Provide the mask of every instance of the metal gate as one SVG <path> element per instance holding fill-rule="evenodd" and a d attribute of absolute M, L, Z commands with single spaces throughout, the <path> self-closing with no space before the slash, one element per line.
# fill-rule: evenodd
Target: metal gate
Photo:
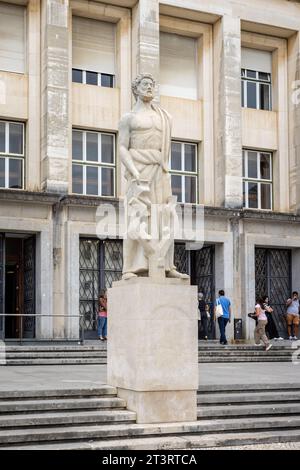
<path fill-rule="evenodd" d="M 4 271 L 5 273 L 4 264 L 4 238 L 3 234 L 0 234 L 0 313 L 5 313 L 4 302 Z M 4 338 L 4 323 L 5 325 L 4 317 L 0 316 L 0 338 Z"/>
<path fill-rule="evenodd" d="M 256 298 L 266 295 L 269 297 L 271 305 L 274 311 L 273 316 L 279 335 L 285 338 L 286 334 L 286 323 L 283 315 L 286 310 L 286 300 L 290 297 L 292 288 L 291 283 L 291 251 L 286 249 L 255 248 L 255 271 L 256 275 L 255 280 Z"/>
<path fill-rule="evenodd" d="M 122 240 L 106 240 L 104 241 L 96 239 L 80 239 L 80 258 L 79 263 L 80 267 L 79 280 L 79 293 L 80 303 L 79 308 L 80 312 L 83 316 L 83 325 L 86 338 L 91 338 L 96 336 L 97 324 L 98 298 L 101 290 L 111 287 L 113 281 L 121 279 L 122 273 L 123 256 L 122 249 Z"/>
<path fill-rule="evenodd" d="M 35 338 L 35 235 L 24 240 L 23 251 L 24 249 L 24 313 L 25 315 L 23 323 L 23 338 Z"/>
<path fill-rule="evenodd" d="M 215 325 L 213 319 L 213 309 L 215 294 L 215 268 L 214 270 L 215 251 L 213 245 L 205 246 L 200 250 L 187 251 L 184 244 L 176 243 L 175 248 L 174 259 L 176 268 L 180 272 L 189 274 L 191 277 L 191 285 L 198 285 L 198 291 L 203 293 L 205 302 L 209 304 L 210 308 L 210 319 L 208 323 L 208 335 L 209 339 L 215 339 Z"/>

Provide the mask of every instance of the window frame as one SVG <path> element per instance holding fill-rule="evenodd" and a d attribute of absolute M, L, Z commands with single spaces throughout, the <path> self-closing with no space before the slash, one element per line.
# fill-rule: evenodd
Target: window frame
<path fill-rule="evenodd" d="M 241 103 L 242 107 L 249 109 L 256 109 L 266 111 L 272 111 L 272 74 L 268 72 L 261 72 L 249 69 L 243 69 L 242 67 L 241 72 L 242 90 Z M 256 108 L 248 107 L 248 102 L 247 83 L 255 83 L 256 87 Z M 260 93 L 260 85 L 268 85 L 269 91 L 269 108 L 264 110 L 261 106 Z M 269 80 L 264 80 L 259 78 L 259 73 L 266 73 L 270 77 Z M 256 77 L 248 77 L 247 74 L 248 71 L 255 72 Z"/>
<path fill-rule="evenodd" d="M 198 204 L 199 197 L 198 182 L 198 144 L 194 142 L 174 140 L 172 138 L 171 143 L 171 154 L 172 152 L 172 143 L 181 144 L 181 170 L 173 170 L 171 166 L 172 162 L 172 155 L 170 155 L 170 161 L 169 170 L 171 177 L 174 175 L 181 177 L 181 197 L 182 201 L 179 203 L 186 204 Z M 184 146 L 186 145 L 191 145 L 195 147 L 195 171 L 185 171 L 184 168 L 185 157 Z M 185 202 L 185 177 L 187 176 L 195 177 L 196 181 L 195 202 Z"/>
<path fill-rule="evenodd" d="M 116 174 L 117 170 L 116 165 L 116 135 L 112 132 L 89 130 L 90 129 L 85 130 L 77 128 L 72 128 L 72 143 L 73 141 L 73 132 L 82 132 L 82 159 L 80 160 L 73 158 L 73 143 L 72 146 L 72 171 L 73 169 L 73 165 L 79 165 L 83 167 L 82 174 L 82 179 L 83 193 L 77 193 L 73 192 L 73 175 L 72 178 L 72 194 L 77 194 L 86 196 L 90 196 L 108 198 L 116 197 Z M 113 163 L 102 162 L 101 159 L 102 155 L 101 136 L 103 135 L 108 135 L 113 137 Z M 98 195 L 87 194 L 87 180 L 86 175 L 87 171 L 87 167 L 94 167 L 98 168 Z M 113 168 L 113 194 L 108 196 L 102 194 L 102 167 L 107 168 Z M 97 142 L 98 160 L 96 161 L 86 160 L 87 140 L 87 133 L 93 133 L 98 135 Z"/>
<path fill-rule="evenodd" d="M 5 178 L 5 182 L 4 186 L 0 187 L 0 189 L 4 189 L 15 190 L 19 191 L 25 189 L 25 122 L 6 120 L 0 119 L 0 123 L 5 123 L 5 148 L 4 152 L 0 151 L 0 159 L 3 158 L 5 162 L 4 174 Z M 9 151 L 9 135 L 10 137 L 9 128 L 10 124 L 18 124 L 22 126 L 22 153 L 18 154 L 19 153 L 14 153 Z M 22 162 L 21 168 L 22 176 L 21 180 L 22 186 L 21 188 L 14 188 L 9 186 L 9 175 L 10 161 L 12 160 L 18 160 Z"/>
<path fill-rule="evenodd" d="M 243 166 L 244 170 L 243 179 L 243 185 L 245 185 L 245 196 L 243 201 L 243 205 L 245 209 L 266 211 L 273 211 L 273 160 L 273 153 L 269 151 L 260 150 L 252 149 L 242 149 Z M 260 169 L 261 154 L 265 154 L 269 155 L 270 161 L 270 179 L 261 178 Z M 263 184 L 270 185 L 270 209 L 265 209 L 261 207 L 261 185 Z M 258 203 L 258 207 L 256 208 L 249 207 L 249 193 L 248 182 L 257 184 L 258 190 L 257 195 Z M 248 152 L 255 152 L 256 154 L 257 178 L 252 177 L 248 177 Z"/>
<path fill-rule="evenodd" d="M 91 70 L 87 70 L 75 68 L 72 67 L 72 83 L 76 83 L 88 85 L 101 87 L 104 88 L 115 88 L 116 78 L 116 76 L 115 75 L 103 72 L 96 72 Z M 89 72 L 97 74 L 97 86 L 96 84 L 92 84 L 86 83 L 86 76 L 87 72 Z M 113 82 L 112 87 L 107 87 L 102 85 L 101 82 L 102 75 L 107 75 L 111 77 Z M 82 74 L 82 82 L 79 82 L 73 81 L 73 70 L 80 71 Z"/>

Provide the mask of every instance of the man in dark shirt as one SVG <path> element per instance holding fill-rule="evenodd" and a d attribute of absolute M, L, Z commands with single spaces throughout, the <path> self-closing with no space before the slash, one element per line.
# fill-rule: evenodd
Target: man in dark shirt
<path fill-rule="evenodd" d="M 207 306 L 206 302 L 204 300 L 204 296 L 202 292 L 201 291 L 198 295 L 198 308 L 200 312 L 201 322 L 203 330 L 204 338 L 206 341 L 208 338 L 208 326 L 207 321 L 208 323 L 207 309 L 206 311 Z M 200 328 L 198 331 L 199 333 L 199 338 L 200 336 Z"/>

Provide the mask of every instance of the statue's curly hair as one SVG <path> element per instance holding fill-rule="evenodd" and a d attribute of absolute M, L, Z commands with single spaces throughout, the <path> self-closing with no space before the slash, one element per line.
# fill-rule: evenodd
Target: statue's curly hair
<path fill-rule="evenodd" d="M 137 98 L 137 88 L 139 84 L 144 78 L 148 78 L 152 80 L 152 81 L 155 88 L 156 83 L 154 77 L 149 73 L 144 73 L 142 74 L 138 74 L 134 80 L 132 82 L 131 86 L 132 92 L 136 100 Z"/>

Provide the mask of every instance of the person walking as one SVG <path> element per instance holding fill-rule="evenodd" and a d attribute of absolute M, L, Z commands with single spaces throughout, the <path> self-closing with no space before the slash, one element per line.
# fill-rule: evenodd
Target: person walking
<path fill-rule="evenodd" d="M 254 331 L 254 339 L 256 345 L 260 345 L 261 340 L 265 346 L 265 350 L 268 351 L 272 347 L 272 343 L 270 343 L 265 331 L 265 328 L 268 322 L 266 312 L 272 313 L 272 308 L 263 303 L 263 299 L 258 299 L 255 307 L 255 311 L 257 319 L 257 324 Z"/>
<path fill-rule="evenodd" d="M 106 291 L 102 291 L 102 292 L 99 297 L 99 301 L 98 320 L 98 336 L 99 340 L 103 341 L 107 340 L 107 296 Z"/>
<path fill-rule="evenodd" d="M 198 297 L 198 307 L 200 314 L 200 319 L 198 333 L 198 339 L 200 339 L 200 333 L 201 323 L 203 329 L 204 339 L 207 340 L 208 338 L 208 322 L 207 309 L 207 305 L 204 299 L 204 294 L 201 292 L 199 292 Z"/>
<path fill-rule="evenodd" d="M 231 303 L 230 299 L 225 296 L 225 294 L 224 290 L 219 290 L 219 297 L 216 299 L 214 311 L 214 320 L 217 318 L 220 331 L 220 344 L 225 345 L 227 344 L 227 341 L 225 332 L 227 323 L 231 321 L 231 316 L 232 312 L 231 307 Z M 220 305 L 222 309 L 222 314 L 220 315 L 216 312 L 220 309 Z"/>
<path fill-rule="evenodd" d="M 299 292 L 295 291 L 292 294 L 292 298 L 289 298 L 286 303 L 287 307 L 287 325 L 288 335 L 290 340 L 297 340 L 298 338 L 299 320 L 299 298 L 298 293 Z"/>
<path fill-rule="evenodd" d="M 270 339 L 279 340 L 283 340 L 283 338 L 279 336 L 278 332 L 273 316 L 273 310 L 270 305 L 268 296 L 264 296 L 263 299 L 263 305 L 266 312 L 267 320 L 267 324 L 265 330 L 268 338 Z M 272 310 L 268 310 L 267 308 L 268 307 Z"/>

